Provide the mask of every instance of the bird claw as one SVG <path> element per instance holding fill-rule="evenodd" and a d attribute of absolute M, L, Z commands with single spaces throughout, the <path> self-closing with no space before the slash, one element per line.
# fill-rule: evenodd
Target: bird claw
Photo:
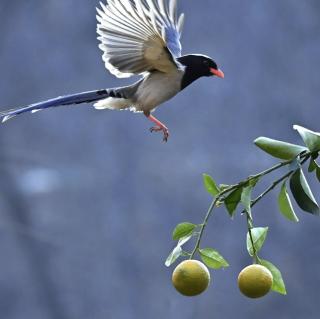
<path fill-rule="evenodd" d="M 169 132 L 168 128 L 164 127 L 157 126 L 155 127 L 151 127 L 150 130 L 151 134 L 153 132 L 158 132 L 162 131 L 163 133 L 163 142 L 167 142 L 169 137 Z"/>

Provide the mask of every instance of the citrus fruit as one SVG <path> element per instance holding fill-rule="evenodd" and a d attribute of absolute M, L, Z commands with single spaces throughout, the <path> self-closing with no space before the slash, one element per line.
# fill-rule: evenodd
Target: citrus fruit
<path fill-rule="evenodd" d="M 246 296 L 250 298 L 258 298 L 263 296 L 267 294 L 270 290 L 273 282 L 273 278 L 271 272 L 265 267 L 261 265 L 256 264 L 250 265 L 244 268 L 240 273 L 238 277 L 238 285 L 241 292 Z"/>
<path fill-rule="evenodd" d="M 172 277 L 172 282 L 177 291 L 186 296 L 195 296 L 201 293 L 206 290 L 209 284 L 210 280 L 210 274 L 206 266 L 201 262 L 197 260 L 185 260 L 178 265 L 173 272 Z"/>

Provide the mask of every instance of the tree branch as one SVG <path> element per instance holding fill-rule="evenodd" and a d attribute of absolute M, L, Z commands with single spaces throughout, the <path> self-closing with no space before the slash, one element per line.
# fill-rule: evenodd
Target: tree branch
<path fill-rule="evenodd" d="M 219 203 L 224 200 L 224 196 L 229 193 L 236 189 L 248 184 L 251 181 L 255 179 L 259 179 L 283 167 L 291 164 L 293 160 L 289 160 L 280 163 L 272 167 L 257 174 L 252 175 L 236 184 L 231 185 L 219 193 L 216 198 L 213 199 L 210 205 L 206 214 L 203 222 L 201 225 L 200 229 L 195 246 L 191 254 L 189 259 L 192 259 L 199 248 L 205 229 L 214 209 L 217 205 Z M 267 189 L 251 202 L 251 208 L 255 205 L 270 192 L 279 184 L 284 180 L 288 178 L 296 170 L 292 169 L 287 173 L 282 176 L 271 184 Z M 302 165 L 308 160 L 311 155 L 311 152 L 307 152 L 299 156 L 300 161 L 299 164 Z M 255 258 L 256 258 L 255 249 L 253 242 L 250 226 L 248 222 L 248 230 L 251 237 L 252 244 Z M 243 214 L 247 213 L 244 209 L 241 213 Z"/>

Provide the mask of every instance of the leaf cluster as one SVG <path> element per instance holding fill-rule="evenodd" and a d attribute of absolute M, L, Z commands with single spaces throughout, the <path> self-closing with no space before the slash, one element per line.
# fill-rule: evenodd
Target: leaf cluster
<path fill-rule="evenodd" d="M 286 181 L 289 180 L 290 189 L 293 197 L 298 205 L 302 210 L 315 215 L 319 215 L 320 211 L 319 206 L 312 192 L 302 169 L 302 164 L 310 158 L 310 161 L 308 171 L 310 173 L 315 172 L 320 183 L 320 168 L 316 161 L 319 155 L 320 147 L 320 134 L 307 129 L 301 126 L 295 125 L 293 129 L 297 130 L 305 144 L 305 146 L 298 145 L 284 142 L 263 137 L 258 138 L 254 142 L 259 148 L 276 158 L 284 159 L 288 161 L 286 164 L 290 166 L 290 173 L 283 183 L 278 197 L 279 211 L 287 218 L 292 221 L 298 222 L 299 220 L 295 213 L 287 190 Z"/>

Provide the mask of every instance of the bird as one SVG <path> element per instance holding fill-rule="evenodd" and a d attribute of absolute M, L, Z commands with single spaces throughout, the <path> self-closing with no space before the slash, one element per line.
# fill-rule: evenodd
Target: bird
<path fill-rule="evenodd" d="M 100 1 L 100 7 L 96 7 L 97 30 L 99 46 L 103 53 L 102 58 L 106 68 L 109 72 L 119 78 L 128 78 L 134 76 L 139 76 L 138 80 L 132 84 L 127 86 L 96 90 L 61 96 L 44 101 L 0 112 L 0 119 L 4 122 L 20 114 L 27 112 L 33 113 L 49 108 L 67 105 L 77 105 L 83 103 L 92 103 L 97 110 L 123 110 L 127 109 L 134 112 L 144 114 L 154 125 L 149 131 L 154 132 L 162 132 L 164 142 L 168 142 L 169 132 L 167 126 L 157 119 L 153 114 L 157 107 L 172 98 L 199 78 L 215 76 L 224 79 L 224 74 L 213 59 L 205 55 L 197 54 L 182 55 L 181 36 L 185 18 L 184 13 L 178 14 L 177 5 L 177 0 L 107 0 L 106 4 Z"/>

